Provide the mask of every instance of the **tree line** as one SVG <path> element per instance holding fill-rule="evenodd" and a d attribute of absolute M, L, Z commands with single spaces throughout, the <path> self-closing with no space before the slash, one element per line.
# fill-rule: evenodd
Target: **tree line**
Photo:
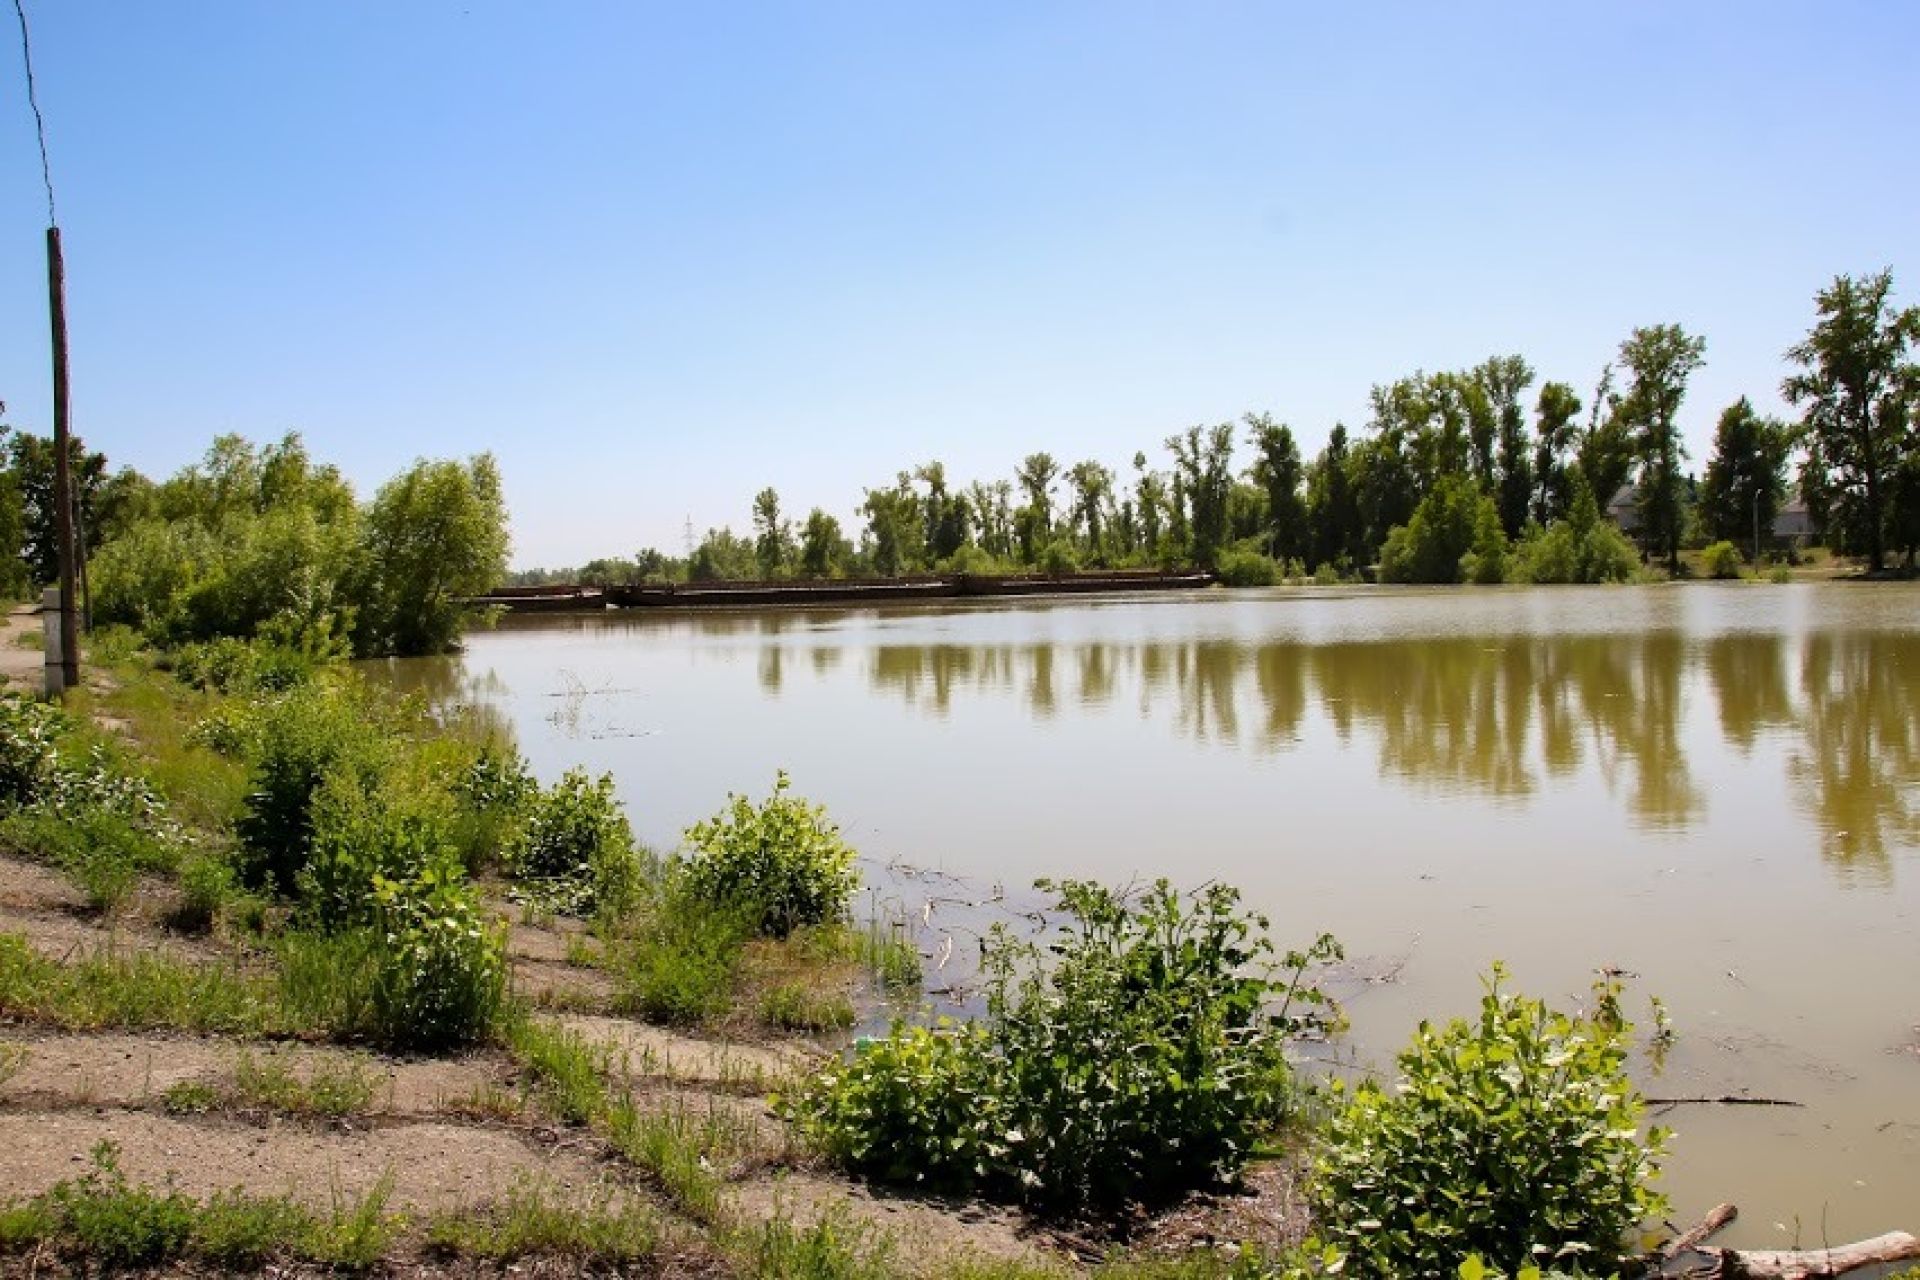
<path fill-rule="evenodd" d="M 218 436 L 201 461 L 158 483 L 129 467 L 111 470 L 106 457 L 76 438 L 70 442 L 84 581 L 93 625 L 126 624 L 163 649 L 226 636 L 272 638 L 311 652 L 376 656 L 440 652 L 456 644 L 466 611 L 464 598 L 482 593 L 505 574 L 509 541 L 500 475 L 490 454 L 459 461 L 419 459 L 362 503 L 337 467 L 314 461 L 297 433 L 275 443 L 260 447 L 238 435 Z M 58 580 L 53 494 L 54 446 L 49 439 L 0 425 L 0 589 L 16 600 Z"/>
<path fill-rule="evenodd" d="M 1796 490 L 1830 545 L 1881 570 L 1896 551 L 1911 565 L 1920 542 L 1920 371 L 1911 354 L 1920 337 L 1920 308 L 1895 308 L 1891 272 L 1839 278 L 1816 295 L 1816 322 L 1792 349 L 1782 394 L 1802 415 L 1792 423 L 1762 416 L 1745 396 L 1722 410 L 1703 474 L 1690 472 L 1679 420 L 1691 377 L 1706 361 L 1706 341 L 1674 323 L 1635 328 L 1585 396 L 1567 381 L 1542 381 L 1521 355 L 1495 356 L 1470 369 L 1415 374 L 1372 388 L 1363 432 L 1336 423 L 1319 455 L 1305 460 L 1292 427 L 1262 412 L 1233 423 L 1194 426 L 1165 439 L 1160 463 L 1137 451 L 1125 473 L 1092 459 L 1067 464 L 1043 451 L 1024 457 L 1011 478 L 958 483 L 934 460 L 864 491 L 853 531 L 819 506 L 796 521 L 773 486 L 753 495 L 749 532 L 713 528 L 681 558 L 653 548 L 564 570 L 528 570 L 514 577 L 519 584 L 851 576 L 1148 566 L 1215 568 L 1230 581 L 1266 581 L 1285 572 L 1347 577 L 1371 567 L 1393 581 L 1596 581 L 1628 577 L 1644 559 L 1679 572 L 1681 548 L 1726 539 L 1759 559 L 1778 512 Z M 1603 515 L 1622 497 L 1639 546 L 1631 546 Z"/>

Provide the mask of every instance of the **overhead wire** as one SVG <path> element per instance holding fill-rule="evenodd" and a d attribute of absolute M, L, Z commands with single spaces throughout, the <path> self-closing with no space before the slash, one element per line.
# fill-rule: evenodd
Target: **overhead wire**
<path fill-rule="evenodd" d="M 37 91 L 32 59 L 28 22 L 24 7 L 24 0 L 14 0 L 19 26 L 28 100 L 35 122 L 43 180 L 47 199 L 50 226 L 57 226 L 56 205 L 49 160 L 44 119 L 37 98 Z"/>

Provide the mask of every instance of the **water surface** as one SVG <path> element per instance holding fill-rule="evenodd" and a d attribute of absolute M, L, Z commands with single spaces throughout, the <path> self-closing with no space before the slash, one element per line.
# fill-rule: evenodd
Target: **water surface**
<path fill-rule="evenodd" d="M 1346 979 L 1352 1055 L 1383 1065 L 1420 1020 L 1468 1012 L 1490 963 L 1504 959 L 1522 989 L 1572 1000 L 1603 965 L 1635 973 L 1636 1010 L 1655 992 L 1671 1007 L 1679 1039 L 1647 1092 L 1663 1096 L 1748 1092 L 1805 1102 L 1804 1109 L 1678 1108 L 1662 1120 L 1678 1130 L 1667 1182 L 1681 1217 L 1728 1198 L 1744 1210 L 1738 1240 L 1809 1244 L 1920 1225 L 1920 856 L 1920 590 L 1895 585 L 1691 586 L 1637 588 L 1228 593 L 851 611 L 604 615 L 517 620 L 474 639 L 463 660 L 399 666 L 397 678 L 497 707 L 543 777 L 575 764 L 615 773 L 638 832 L 663 848 L 731 791 L 764 792 L 779 767 L 830 809 L 869 858 L 950 871 L 986 893 L 1043 875 L 1239 884 L 1287 943 L 1331 930 L 1357 959 Z"/>

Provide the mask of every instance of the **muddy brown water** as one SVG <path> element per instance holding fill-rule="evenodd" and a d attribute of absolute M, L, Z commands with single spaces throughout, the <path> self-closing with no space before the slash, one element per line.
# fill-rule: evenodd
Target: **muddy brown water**
<path fill-rule="evenodd" d="M 1654 1096 L 1749 1094 L 1802 1102 L 1801 1108 L 1679 1106 L 1658 1118 L 1677 1131 L 1665 1181 L 1679 1219 L 1732 1199 L 1744 1210 L 1735 1243 L 1811 1246 L 1900 1227 L 1920 1231 L 1920 588 L 1841 583 L 1418 591 L 1296 590 L 821 612 L 630 613 L 519 619 L 475 637 L 463 658 L 391 666 L 398 683 L 485 705 L 508 722 L 536 770 L 549 779 L 571 765 L 615 772 L 637 831 L 661 848 L 734 791 L 762 794 L 783 767 L 801 793 L 824 802 L 869 859 L 943 870 L 980 891 L 1017 893 L 1039 875 L 1236 883 L 1286 943 L 1333 931 L 1349 948 L 1347 1057 L 1384 1067 L 1421 1020 L 1470 1012 L 1490 964 L 1505 961 L 1518 988 L 1572 1001 L 1602 965 L 1633 972 L 1633 1012 L 1655 993 L 1669 1006 L 1678 1037 L 1660 1070 L 1640 1062 L 1641 1084 Z"/>

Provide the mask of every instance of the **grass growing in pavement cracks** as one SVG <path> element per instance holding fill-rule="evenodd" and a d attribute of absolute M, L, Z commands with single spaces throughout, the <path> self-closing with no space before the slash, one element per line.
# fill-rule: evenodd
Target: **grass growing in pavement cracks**
<path fill-rule="evenodd" d="M 288 1257 L 348 1269 L 365 1269 L 385 1254 L 405 1223 L 386 1209 L 394 1186 L 391 1172 L 359 1197 L 336 1192 L 331 1212 L 317 1214 L 287 1197 L 256 1197 L 237 1189 L 201 1201 L 166 1184 L 159 1188 L 130 1183 L 119 1166 L 119 1148 L 104 1141 L 93 1150 L 91 1168 L 75 1180 L 59 1183 L 45 1194 L 0 1205 L 0 1253 L 41 1247 L 109 1270 L 156 1266 L 191 1257 L 224 1269 L 251 1269 L 274 1257 Z"/>
<path fill-rule="evenodd" d="M 528 1178 L 517 1182 L 500 1202 L 483 1209 L 442 1214 L 428 1222 L 426 1234 L 429 1247 L 447 1254 L 505 1263 L 531 1256 L 560 1256 L 582 1262 L 631 1263 L 651 1257 L 658 1251 L 664 1231 L 657 1213 L 639 1199 L 607 1187 L 596 1188 L 583 1202 L 563 1200 L 555 1188 L 541 1179 Z"/>
<path fill-rule="evenodd" d="M 356 1057 L 340 1061 L 322 1059 L 316 1062 L 304 1080 L 282 1056 L 270 1052 L 258 1058 L 244 1048 L 237 1057 L 230 1084 L 219 1086 L 192 1080 L 178 1082 L 163 1093 L 163 1107 L 172 1114 L 202 1113 L 223 1108 L 271 1111 L 291 1115 L 336 1118 L 365 1112 L 371 1104 L 380 1079 L 367 1062 Z"/>
<path fill-rule="evenodd" d="M 75 1030 L 172 1028 L 193 1031 L 251 1035 L 286 1029 L 272 982 L 227 963 L 193 964 L 154 950 L 128 953 L 102 950 L 63 965 L 42 956 L 19 934 L 0 934 L 0 1015 Z"/>

